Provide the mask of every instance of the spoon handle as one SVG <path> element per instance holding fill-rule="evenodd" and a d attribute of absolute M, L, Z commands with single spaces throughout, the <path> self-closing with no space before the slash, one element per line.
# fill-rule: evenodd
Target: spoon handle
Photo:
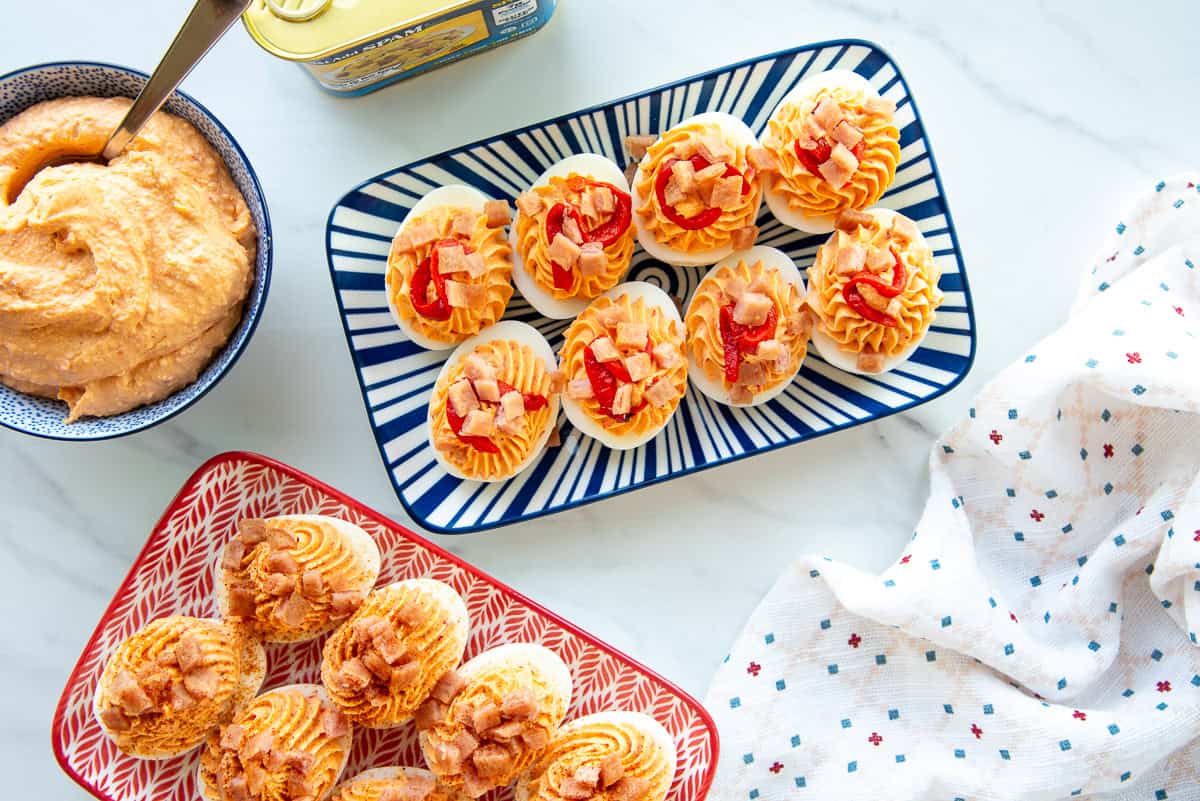
<path fill-rule="evenodd" d="M 198 0 L 157 67 L 104 148 L 102 155 L 107 162 L 119 155 L 152 115 L 157 111 L 194 67 L 254 0 Z"/>

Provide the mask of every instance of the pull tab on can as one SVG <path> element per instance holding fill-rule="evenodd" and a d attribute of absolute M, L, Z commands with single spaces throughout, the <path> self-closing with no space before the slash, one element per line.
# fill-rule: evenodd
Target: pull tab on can
<path fill-rule="evenodd" d="M 282 19 L 293 22 L 299 22 L 312 19 L 321 14 L 332 4 L 332 0 L 264 0 L 266 6 L 274 15 Z"/>

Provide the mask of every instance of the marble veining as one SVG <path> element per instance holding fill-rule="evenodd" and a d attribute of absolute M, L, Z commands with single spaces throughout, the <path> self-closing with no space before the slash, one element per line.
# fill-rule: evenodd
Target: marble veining
<path fill-rule="evenodd" d="M 1060 322 L 1108 219 L 1129 197 L 1194 160 L 1200 108 L 1178 100 L 1195 92 L 1194 3 L 1162 0 L 1153 14 L 1119 15 L 1086 2 L 973 3 L 761 0 L 750 13 L 724 0 L 648 3 L 610 3 L 565 2 L 549 27 L 530 39 L 364 98 L 348 100 L 324 96 L 297 67 L 271 59 L 236 28 L 184 84 L 237 135 L 263 182 L 276 230 L 275 278 L 262 322 L 244 357 L 220 386 L 181 417 L 130 439 L 80 445 L 39 441 L 4 430 L 0 437 L 0 601 L 10 627 L 0 646 L 0 678 L 6 698 L 0 765 L 16 788 L 72 800 L 84 797 L 55 766 L 48 742 L 52 709 L 75 659 L 152 525 L 191 470 L 216 452 L 241 448 L 266 453 L 311 473 L 404 522 L 364 418 L 322 255 L 322 227 L 331 203 L 353 182 L 429 153 L 754 55 L 825 38 L 859 36 L 880 43 L 902 67 L 925 119 L 951 201 L 975 300 L 980 340 L 974 372 L 953 393 L 909 413 L 519 527 L 437 541 L 700 695 L 740 626 L 787 561 L 804 552 L 826 554 L 875 570 L 890 562 L 909 535 L 924 502 L 928 448 L 935 434 L 957 419 L 984 382 Z M 189 0 L 98 5 L 45 0 L 5 12 L 0 72 L 43 61 L 74 58 L 104 60 L 149 70 L 190 6 Z"/>

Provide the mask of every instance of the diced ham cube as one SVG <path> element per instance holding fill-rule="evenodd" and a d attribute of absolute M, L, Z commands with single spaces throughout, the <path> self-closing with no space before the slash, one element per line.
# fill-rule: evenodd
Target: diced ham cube
<path fill-rule="evenodd" d="M 544 207 L 541 197 L 535 192 L 525 192 L 518 196 L 516 200 L 516 205 L 520 213 L 530 217 L 537 215 Z"/>
<path fill-rule="evenodd" d="M 442 245 L 437 248 L 439 273 L 444 276 L 466 270 L 466 254 L 462 244 Z"/>
<path fill-rule="evenodd" d="M 833 132 L 837 125 L 845 119 L 845 115 L 839 103 L 831 97 L 827 96 L 822 98 L 812 112 L 812 118 L 827 132 Z"/>
<path fill-rule="evenodd" d="M 274 612 L 274 617 L 289 628 L 299 628 L 304 622 L 311 609 L 310 604 L 298 595 L 293 595 L 280 603 Z"/>
<path fill-rule="evenodd" d="M 439 236 L 439 232 L 435 226 L 430 222 L 426 220 L 421 220 L 408 224 L 402 233 L 406 234 L 410 243 L 413 248 L 419 248 L 435 241 Z"/>
<path fill-rule="evenodd" d="M 675 367 L 682 359 L 678 347 L 672 343 L 668 342 L 661 342 L 653 348 L 653 356 L 655 361 L 658 366 L 664 369 L 669 369 Z"/>
<path fill-rule="evenodd" d="M 874 226 L 875 222 L 874 216 L 868 213 L 854 209 L 847 209 L 839 214 L 835 223 L 835 227 L 839 230 L 845 231 L 849 233 L 854 233 L 861 227 L 870 229 Z"/>
<path fill-rule="evenodd" d="M 865 372 L 878 373 L 883 371 L 884 361 L 882 354 L 869 352 L 863 352 L 858 355 L 856 364 L 858 369 Z"/>
<path fill-rule="evenodd" d="M 327 736 L 333 738 L 341 737 L 350 732 L 350 724 L 346 717 L 337 708 L 325 708 L 322 713 L 321 718 L 321 725 L 322 729 Z"/>
<path fill-rule="evenodd" d="M 389 690 L 394 693 L 401 692 L 411 687 L 420 677 L 421 667 L 419 663 L 414 661 L 404 663 L 395 667 L 392 671 L 389 683 Z"/>
<path fill-rule="evenodd" d="M 897 214 L 893 219 L 891 225 L 891 232 L 892 236 L 906 242 L 915 242 L 920 240 L 921 235 L 915 223 L 910 219 L 902 215 Z"/>
<path fill-rule="evenodd" d="M 489 702 L 483 704 L 472 711 L 471 725 L 475 732 L 481 734 L 501 724 L 502 720 L 500 707 L 493 703 Z"/>
<path fill-rule="evenodd" d="M 200 667 L 203 662 L 203 653 L 200 641 L 194 632 L 189 631 L 183 633 L 179 638 L 174 647 L 174 655 L 181 672 L 186 673 Z"/>
<path fill-rule="evenodd" d="M 457 670 L 449 670 L 441 677 L 431 690 L 431 697 L 445 704 L 449 704 L 467 685 L 467 681 Z"/>
<path fill-rule="evenodd" d="M 239 750 L 245 741 L 246 737 L 245 729 L 241 725 L 235 724 L 231 724 L 222 728 L 219 735 L 219 747 L 223 749 L 234 750 Z"/>
<path fill-rule="evenodd" d="M 611 410 L 613 415 L 619 416 L 629 414 L 632 408 L 633 384 L 623 384 L 617 388 L 613 398 Z"/>
<path fill-rule="evenodd" d="M 215 696 L 220 683 L 220 675 L 212 666 L 195 669 L 183 675 L 183 686 L 190 695 L 199 699 L 209 699 Z"/>
<path fill-rule="evenodd" d="M 777 160 L 772 152 L 763 147 L 751 147 L 747 153 L 747 158 L 749 165 L 760 173 L 777 171 L 780 168 Z"/>
<path fill-rule="evenodd" d="M 672 178 L 679 190 L 685 194 L 689 194 L 695 191 L 697 186 L 696 177 L 696 171 L 694 166 L 690 160 L 682 159 L 675 162 L 672 166 Z"/>
<path fill-rule="evenodd" d="M 761 359 L 765 361 L 775 361 L 788 352 L 783 343 L 776 339 L 768 339 L 759 343 L 756 350 L 756 355 Z"/>
<path fill-rule="evenodd" d="M 616 209 L 616 201 L 612 190 L 607 187 L 601 186 L 594 186 L 589 188 L 588 194 L 595 209 L 601 215 L 612 214 Z"/>
<path fill-rule="evenodd" d="M 274 737 L 270 731 L 262 731 L 245 739 L 238 749 L 238 756 L 243 764 L 256 760 L 269 754 L 274 743 Z"/>
<path fill-rule="evenodd" d="M 171 683 L 171 697 L 169 701 L 172 709 L 177 712 L 183 711 L 191 708 L 196 705 L 196 700 L 187 690 L 182 681 L 176 681 Z"/>
<path fill-rule="evenodd" d="M 284 786 L 288 798 L 292 801 L 301 801 L 305 798 L 312 798 L 312 790 L 309 780 L 302 774 L 294 772 L 288 774 Z"/>
<path fill-rule="evenodd" d="M 600 766 L 597 764 L 588 764 L 577 767 L 572 777 L 575 781 L 595 791 L 600 782 Z"/>
<path fill-rule="evenodd" d="M 324 578 L 321 572 L 317 570 L 305 570 L 301 576 L 300 589 L 303 596 L 311 600 L 315 600 L 321 598 L 325 592 Z"/>
<path fill-rule="evenodd" d="M 538 751 L 546 747 L 549 742 L 549 734 L 547 730 L 540 726 L 531 726 L 522 731 L 519 736 L 522 745 L 527 749 L 533 751 Z"/>
<path fill-rule="evenodd" d="M 296 546 L 297 540 L 287 529 L 282 526 L 268 526 L 267 531 L 267 541 L 271 549 L 275 551 L 287 550 Z"/>
<path fill-rule="evenodd" d="M 513 769 L 513 760 L 507 749 L 495 744 L 490 744 L 482 747 L 473 753 L 472 760 L 476 769 L 481 777 L 489 779 L 498 779 Z"/>
<path fill-rule="evenodd" d="M 286 551 L 275 551 L 269 555 L 264 564 L 265 570 L 274 573 L 281 573 L 293 575 L 299 573 L 299 565 L 293 556 Z"/>
<path fill-rule="evenodd" d="M 391 247 L 394 252 L 403 254 L 413 252 L 415 248 L 412 242 L 411 237 L 407 231 L 401 230 L 394 236 Z"/>
<path fill-rule="evenodd" d="M 331 615 L 335 618 L 349 617 L 359 607 L 365 598 L 365 592 L 357 590 L 333 592 L 331 596 Z"/>
<path fill-rule="evenodd" d="M 332 682 L 336 688 L 346 693 L 355 693 L 364 689 L 371 683 L 373 675 L 360 658 L 352 658 L 345 661 L 342 665 L 333 675 Z"/>
<path fill-rule="evenodd" d="M 724 210 L 736 209 L 741 202 L 742 178 L 738 176 L 718 178 L 714 183 L 709 202 L 710 206 Z"/>
<path fill-rule="evenodd" d="M 412 627 L 420 626 L 426 619 L 426 614 L 420 603 L 414 595 L 407 595 L 401 605 L 396 611 L 396 619 L 405 625 Z"/>
<path fill-rule="evenodd" d="M 499 742 L 507 742 L 522 735 L 525 730 L 525 725 L 524 721 L 514 720 L 502 724 L 486 733 L 489 739 Z"/>
<path fill-rule="evenodd" d="M 746 282 L 738 276 L 734 275 L 727 280 L 722 290 L 724 296 L 727 302 L 736 303 L 747 290 Z"/>
<path fill-rule="evenodd" d="M 882 114 L 888 116 L 894 115 L 896 108 L 896 104 L 890 99 L 879 96 L 872 96 L 867 98 L 863 108 L 869 113 L 876 114 Z"/>
<path fill-rule="evenodd" d="M 885 297 L 869 284 L 863 283 L 857 287 L 863 299 L 868 306 L 880 312 L 886 312 L 890 298 Z"/>
<path fill-rule="evenodd" d="M 462 425 L 461 433 L 466 436 L 490 437 L 494 433 L 495 423 L 495 412 L 476 409 L 467 414 Z"/>
<path fill-rule="evenodd" d="M 113 731 L 128 731 L 132 726 L 131 722 L 119 706 L 106 706 L 101 711 L 100 716 L 101 720 L 105 727 Z"/>
<path fill-rule="evenodd" d="M 141 667 L 138 672 L 136 678 L 139 685 L 152 700 L 156 706 L 161 706 L 167 702 L 171 693 L 171 675 L 165 671 L 149 664 Z"/>
<path fill-rule="evenodd" d="M 608 328 L 614 328 L 622 322 L 627 322 L 631 319 L 629 310 L 625 306 L 619 305 L 611 305 L 598 310 L 597 314 L 597 318 L 602 324 Z"/>
<path fill-rule="evenodd" d="M 472 283 L 465 283 L 448 279 L 445 283 L 447 301 L 452 308 L 479 308 L 487 302 L 487 292 L 484 286 Z"/>
<path fill-rule="evenodd" d="M 245 554 L 246 546 L 243 540 L 236 538 L 228 543 L 223 552 L 221 565 L 222 569 L 229 571 L 236 571 L 240 569 L 242 560 Z"/>
<path fill-rule="evenodd" d="M 524 417 L 525 413 L 525 405 L 523 396 L 520 392 L 512 391 L 503 395 L 500 401 L 500 407 L 505 419 L 511 423 Z"/>
<path fill-rule="evenodd" d="M 536 697 L 532 691 L 526 688 L 520 688 L 512 691 L 505 696 L 502 702 L 501 709 L 502 716 L 507 720 L 531 721 L 537 717 L 539 709 Z"/>
<path fill-rule="evenodd" d="M 475 213 L 468 209 L 460 209 L 454 213 L 451 222 L 450 233 L 455 236 L 464 237 L 470 237 L 474 230 L 477 217 Z"/>
<path fill-rule="evenodd" d="M 460 773 L 463 762 L 462 757 L 457 748 L 452 743 L 446 742 L 438 737 L 434 736 L 428 738 L 425 753 L 431 767 L 436 773 L 451 775 Z"/>
<path fill-rule="evenodd" d="M 463 772 L 463 792 L 470 798 L 477 799 L 487 794 L 495 786 L 492 782 L 480 776 L 472 764 L 468 764 Z"/>
<path fill-rule="evenodd" d="M 558 791 L 561 796 L 569 801 L 586 801 L 592 798 L 595 793 L 595 788 L 584 785 L 572 777 L 564 779 L 559 785 Z"/>
<path fill-rule="evenodd" d="M 733 312 L 733 318 L 739 325 L 755 327 L 761 325 L 765 322 L 770 311 L 774 304 L 770 297 L 762 293 L 748 291 L 742 295 L 735 305 Z"/>
<path fill-rule="evenodd" d="M 584 277 L 593 277 L 603 274 L 608 268 L 609 260 L 602 244 L 598 242 L 588 242 L 582 245 L 579 262 L 580 271 Z"/>
<path fill-rule="evenodd" d="M 379 681 L 385 683 L 390 682 L 392 670 L 387 661 L 375 650 L 367 650 L 359 657 L 362 663 L 372 674 Z"/>
<path fill-rule="evenodd" d="M 552 448 L 560 447 L 562 443 L 560 431 L 556 425 L 551 431 L 547 443 L 547 447 Z"/>
<path fill-rule="evenodd" d="M 587 220 L 594 221 L 599 220 L 600 214 L 596 208 L 593 194 L 589 191 L 584 191 L 580 194 L 579 205 L 580 214 Z"/>
<path fill-rule="evenodd" d="M 763 364 L 760 362 L 743 361 L 739 366 L 738 377 L 738 383 L 746 385 L 758 385 L 764 383 L 766 379 L 766 370 Z"/>
<path fill-rule="evenodd" d="M 546 253 L 552 261 L 560 265 L 563 269 L 570 270 L 575 266 L 581 254 L 581 249 L 579 245 L 561 232 L 555 235 Z"/>
<path fill-rule="evenodd" d="M 246 776 L 242 775 L 237 775 L 230 778 L 225 788 L 225 794 L 229 801 L 251 801 L 251 797 Z"/>
<path fill-rule="evenodd" d="M 631 158 L 636 161 L 640 161 L 645 155 L 649 147 L 657 141 L 658 137 L 651 135 L 630 135 L 625 138 L 625 147 Z"/>
<path fill-rule="evenodd" d="M 847 148 L 852 149 L 862 141 L 864 135 L 860 129 L 847 120 L 843 120 L 831 132 L 833 139 L 843 145 Z"/>
<path fill-rule="evenodd" d="M 664 191 L 663 198 L 668 206 L 677 206 L 683 203 L 689 199 L 691 193 L 683 189 L 673 175 L 667 185 Z"/>
<path fill-rule="evenodd" d="M 463 759 L 469 759 L 476 751 L 480 745 L 480 740 L 471 732 L 464 728 L 456 733 L 452 741 Z"/>
<path fill-rule="evenodd" d="M 818 170 L 826 181 L 835 189 L 840 188 L 846 184 L 853 175 L 854 170 L 846 168 L 831 158 L 817 166 Z M 839 144 L 834 147 L 839 148 L 845 149 L 842 145 Z"/>
<path fill-rule="evenodd" d="M 806 309 L 802 309 L 787 316 L 785 327 L 788 334 L 794 337 L 799 337 L 808 338 L 811 334 L 814 321 L 811 313 Z"/>
<path fill-rule="evenodd" d="M 602 759 L 599 765 L 599 784 L 602 789 L 608 789 L 624 776 L 624 770 L 620 755 L 617 753 L 610 753 Z"/>
<path fill-rule="evenodd" d="M 625 366 L 629 374 L 632 381 L 639 382 L 649 377 L 653 372 L 653 365 L 650 355 L 644 352 L 639 351 L 625 359 Z"/>
<path fill-rule="evenodd" d="M 592 342 L 590 346 L 594 355 L 598 362 L 605 363 L 615 361 L 621 358 L 621 355 L 611 338 L 607 337 L 600 337 Z"/>
<path fill-rule="evenodd" d="M 561 370 L 556 369 L 549 372 L 548 376 L 550 381 L 550 385 L 549 390 L 550 394 L 558 394 L 562 392 L 565 387 L 566 381 L 565 373 Z"/>
<path fill-rule="evenodd" d="M 867 269 L 874 273 L 881 273 L 893 268 L 895 265 L 895 259 L 890 250 L 886 248 L 872 247 L 867 252 L 865 260 L 865 265 Z"/>
<path fill-rule="evenodd" d="M 488 379 L 495 379 L 497 375 L 495 367 L 482 356 L 476 353 L 471 353 L 464 361 L 464 375 L 468 378 L 473 380 Z"/>
<path fill-rule="evenodd" d="M 723 163 L 732 161 L 735 155 L 734 151 L 719 134 L 707 134 L 698 138 L 696 145 L 697 153 L 711 164 Z"/>
<path fill-rule="evenodd" d="M 648 335 L 648 327 L 647 323 L 621 322 L 617 324 L 616 344 L 619 347 L 643 348 L 646 344 Z"/>
<path fill-rule="evenodd" d="M 897 297 L 893 297 L 888 303 L 885 312 L 888 316 L 895 318 L 899 316 L 902 309 L 902 305 L 900 299 Z"/>
<path fill-rule="evenodd" d="M 434 727 L 444 719 L 446 708 L 445 704 L 435 699 L 431 698 L 418 707 L 414 716 L 414 725 L 418 731 L 425 731 Z"/>
<path fill-rule="evenodd" d="M 136 716 L 149 711 L 153 706 L 152 700 L 137 682 L 132 673 L 123 670 L 116 675 L 112 683 L 111 690 L 121 709 L 126 715 Z"/>
<path fill-rule="evenodd" d="M 865 263 L 866 251 L 862 245 L 856 242 L 851 242 L 838 249 L 836 260 L 836 272 L 841 275 L 852 275 L 862 270 Z"/>
<path fill-rule="evenodd" d="M 472 387 L 471 380 L 461 379 L 451 385 L 447 392 L 448 401 L 456 416 L 464 418 L 471 412 L 480 407 L 476 389 Z M 491 383 L 495 384 L 494 379 Z"/>
<path fill-rule="evenodd" d="M 244 764 L 246 787 L 251 798 L 262 798 L 263 796 L 268 776 L 267 770 L 262 764 Z"/>
<path fill-rule="evenodd" d="M 734 405 L 749 405 L 753 400 L 754 394 L 746 385 L 739 383 L 735 383 L 730 389 L 730 402 Z"/>
<path fill-rule="evenodd" d="M 271 573 L 262 578 L 262 590 L 267 594 L 273 597 L 285 597 L 291 595 L 294 590 L 296 585 L 296 581 L 295 577 L 280 573 Z"/>
<path fill-rule="evenodd" d="M 267 529 L 265 520 L 256 518 L 241 519 L 238 523 L 238 536 L 248 547 L 263 541 L 267 538 Z"/>
<path fill-rule="evenodd" d="M 470 278 L 476 279 L 483 275 L 487 270 L 487 266 L 482 253 L 477 251 L 474 251 L 467 255 L 465 261 L 465 270 Z"/>
<path fill-rule="evenodd" d="M 256 609 L 256 594 L 253 588 L 247 585 L 236 585 L 230 588 L 229 597 L 229 615 L 235 617 L 249 617 L 254 616 Z"/>
<path fill-rule="evenodd" d="M 594 391 L 591 383 L 589 379 L 585 377 L 584 378 L 574 379 L 569 382 L 566 389 L 566 393 L 568 397 L 574 400 L 582 400 L 590 398 L 594 396 Z"/>
<path fill-rule="evenodd" d="M 695 180 L 698 185 L 707 184 L 723 177 L 727 167 L 725 164 L 715 163 L 695 172 Z"/>
<path fill-rule="evenodd" d="M 740 227 L 733 232 L 731 242 L 734 250 L 744 250 L 753 246 L 757 238 L 760 229 L 754 225 Z"/>
<path fill-rule="evenodd" d="M 625 776 L 613 785 L 610 789 L 608 798 L 612 801 L 642 801 L 650 788 L 650 784 L 648 780 L 642 777 L 630 776 Z"/>
<path fill-rule="evenodd" d="M 509 223 L 511 219 L 511 211 L 506 201 L 500 200 L 490 200 L 485 203 L 484 210 L 486 221 L 487 228 L 499 228 Z"/>
<path fill-rule="evenodd" d="M 574 243 L 578 245 L 582 245 L 584 241 L 582 230 L 580 226 L 572 216 L 564 215 L 562 221 L 562 226 L 561 230 L 564 235 Z"/>
<path fill-rule="evenodd" d="M 491 379 L 481 379 L 474 382 L 473 395 L 480 401 L 495 403 L 500 401 L 500 391 L 498 381 Z M 470 382 L 462 381 L 458 383 L 465 383 L 470 387 Z M 461 417 L 466 415 L 458 412 L 456 406 L 456 411 Z"/>

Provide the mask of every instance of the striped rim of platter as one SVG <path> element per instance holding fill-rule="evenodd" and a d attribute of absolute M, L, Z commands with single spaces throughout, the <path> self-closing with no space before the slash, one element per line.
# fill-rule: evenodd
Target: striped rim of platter
<path fill-rule="evenodd" d="M 492 528 L 560 511 L 904 411 L 946 393 L 965 377 L 974 359 L 976 337 L 970 294 L 955 230 L 931 148 L 906 82 L 892 59 L 875 44 L 859 40 L 839 40 L 800 47 L 711 71 L 682 81 L 480 141 L 402 166 L 359 185 L 337 202 L 328 219 L 326 245 L 333 286 L 362 393 L 380 453 L 401 503 L 416 522 L 435 533 L 464 533 Z M 426 435 L 427 405 L 435 378 L 449 352 L 428 352 L 408 339 L 394 323 L 388 309 L 384 279 L 390 243 L 407 211 L 427 192 L 449 182 L 472 185 L 492 197 L 512 200 L 552 164 L 573 153 L 597 152 L 625 165 L 624 139 L 627 134 L 656 133 L 702 111 L 731 112 L 760 134 L 779 100 L 803 78 L 832 68 L 854 70 L 895 104 L 902 156 L 893 183 L 878 205 L 896 210 L 915 220 L 934 252 L 945 299 L 925 340 L 908 361 L 886 374 L 868 377 L 846 373 L 828 364 L 811 348 L 794 383 L 773 401 L 748 409 L 719 405 L 691 387 L 668 426 L 645 446 L 625 452 L 608 449 L 559 418 L 562 447 L 548 449 L 529 469 L 507 481 L 487 484 L 453 478 L 437 465 Z M 685 304 L 706 268 L 670 268 L 637 248 L 627 280 L 652 282 Z M 828 235 L 809 235 L 780 224 L 763 204 L 758 243 L 784 250 L 805 271 Z M 557 351 L 569 321 L 544 318 L 517 293 L 504 317 L 528 322 L 544 334 Z"/>

